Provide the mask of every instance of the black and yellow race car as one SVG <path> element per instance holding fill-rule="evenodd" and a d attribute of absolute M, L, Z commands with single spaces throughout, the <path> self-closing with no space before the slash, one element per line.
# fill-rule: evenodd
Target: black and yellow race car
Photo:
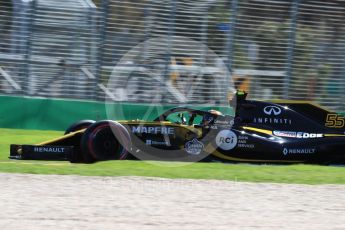
<path fill-rule="evenodd" d="M 260 163 L 294 163 L 345 164 L 345 120 L 343 116 L 307 102 L 281 101 L 272 102 L 251 100 L 246 99 L 247 94 L 243 92 L 238 92 L 232 101 L 236 111 L 234 116 L 224 115 L 217 111 L 205 111 L 179 107 L 165 112 L 152 121 L 133 120 L 129 121 L 113 121 L 109 120 L 99 121 L 83 120 L 74 124 L 66 130 L 65 134 L 59 138 L 34 145 L 11 145 L 10 159 L 51 160 L 68 160 L 72 162 L 82 162 L 89 163 L 98 161 L 132 159 L 151 160 L 189 161 L 255 162 Z"/>

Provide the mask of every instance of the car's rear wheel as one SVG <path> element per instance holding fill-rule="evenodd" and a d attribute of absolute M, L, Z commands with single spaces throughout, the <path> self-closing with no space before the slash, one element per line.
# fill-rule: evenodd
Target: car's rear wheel
<path fill-rule="evenodd" d="M 119 160 L 126 159 L 130 145 L 130 136 L 126 128 L 120 124 L 114 121 L 104 120 L 95 123 L 88 127 L 84 133 L 81 139 L 81 149 L 85 162 L 89 162 L 109 160 Z"/>
<path fill-rule="evenodd" d="M 83 129 L 87 128 L 94 123 L 96 122 L 93 120 L 81 120 L 79 121 L 78 121 L 74 123 L 66 129 L 65 133 L 64 133 L 65 135 L 70 133 L 73 132 Z"/>

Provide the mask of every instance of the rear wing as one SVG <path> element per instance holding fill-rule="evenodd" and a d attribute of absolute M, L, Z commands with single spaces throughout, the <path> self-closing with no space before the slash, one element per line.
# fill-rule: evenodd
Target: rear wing
<path fill-rule="evenodd" d="M 334 112 L 330 111 L 323 107 L 313 103 L 305 101 L 298 101 L 280 100 L 276 100 L 272 102 L 274 102 L 280 105 L 287 106 L 297 112 L 301 114 L 314 120 L 323 126 L 334 131 L 345 131 L 345 119 L 344 115 Z"/>

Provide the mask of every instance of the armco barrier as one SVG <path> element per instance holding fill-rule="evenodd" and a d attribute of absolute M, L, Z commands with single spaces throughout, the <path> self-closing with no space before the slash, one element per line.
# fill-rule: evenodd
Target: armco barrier
<path fill-rule="evenodd" d="M 175 107 L 171 105 L 167 106 L 158 106 L 138 104 L 128 103 L 116 103 L 108 105 L 110 109 L 116 111 L 116 116 L 111 117 L 107 115 L 106 106 L 104 103 L 91 101 L 69 100 L 46 98 L 16 97 L 14 96 L 0 96 L 0 127 L 5 128 L 28 129 L 51 130 L 64 130 L 71 124 L 76 121 L 83 119 L 101 120 L 105 119 L 122 120 L 140 119 L 151 120 L 167 109 Z M 228 108 L 210 107 L 202 106 L 194 107 L 195 108 L 206 110 L 211 109 L 218 109 L 229 114 L 232 110 Z"/>

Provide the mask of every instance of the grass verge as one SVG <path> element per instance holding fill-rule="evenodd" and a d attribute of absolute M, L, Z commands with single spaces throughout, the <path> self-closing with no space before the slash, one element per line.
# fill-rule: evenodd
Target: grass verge
<path fill-rule="evenodd" d="M 186 165 L 178 163 L 161 163 L 161 164 L 139 161 L 113 161 L 101 162 L 93 164 L 72 164 L 67 162 L 47 161 L 17 161 L 8 159 L 9 147 L 10 143 L 27 144 L 31 144 L 59 136 L 63 132 L 49 131 L 43 131 L 0 129 L 1 134 L 0 143 L 0 172 L 23 173 L 46 174 L 69 174 L 89 176 L 141 176 L 171 178 L 211 179 L 238 181 L 257 182 L 291 183 L 308 184 L 345 184 L 345 167 L 322 166 L 310 165 L 263 165 L 241 164 L 205 163 L 195 163 Z"/>

